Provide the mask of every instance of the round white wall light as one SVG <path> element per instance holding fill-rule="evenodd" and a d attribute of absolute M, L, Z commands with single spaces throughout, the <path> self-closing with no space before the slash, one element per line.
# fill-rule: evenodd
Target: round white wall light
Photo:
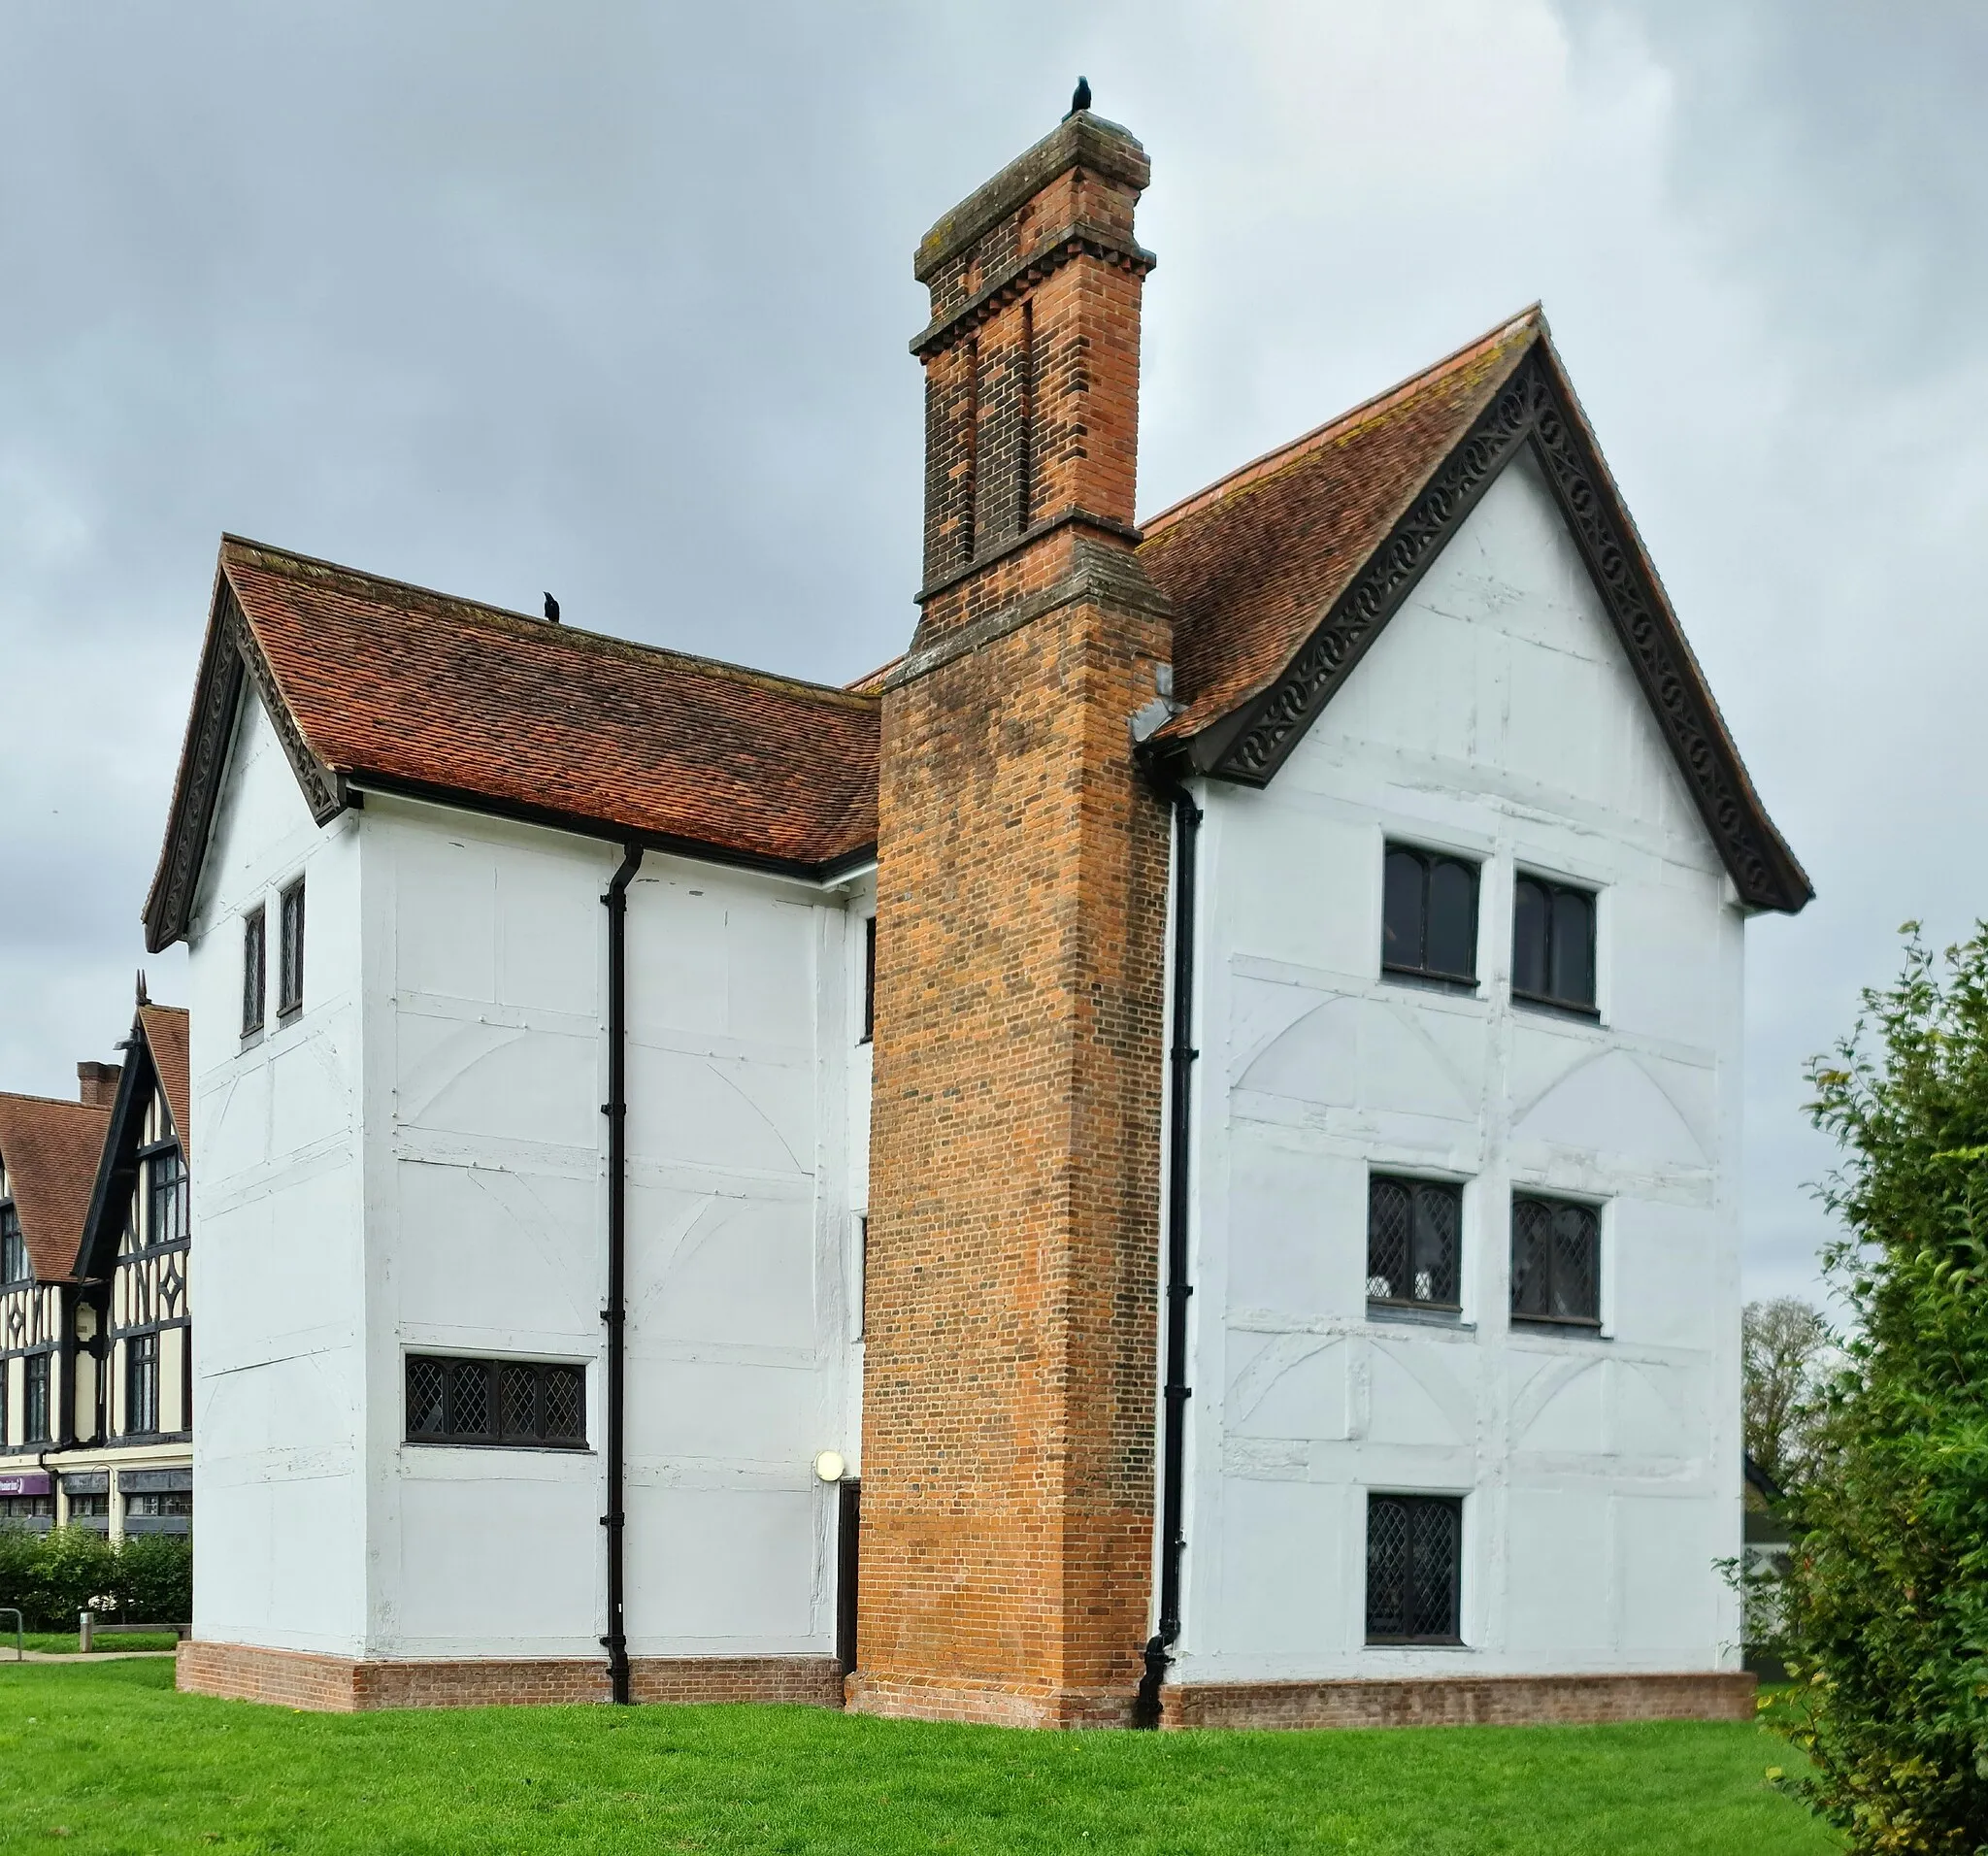
<path fill-rule="evenodd" d="M 815 1457 L 813 1465 L 815 1475 L 823 1483 L 836 1483 L 843 1479 L 846 1471 L 846 1462 L 840 1452 L 831 1449 L 822 1451 Z"/>

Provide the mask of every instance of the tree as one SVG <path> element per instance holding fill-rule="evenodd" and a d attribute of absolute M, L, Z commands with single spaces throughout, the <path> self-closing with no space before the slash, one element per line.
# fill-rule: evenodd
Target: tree
<path fill-rule="evenodd" d="M 1908 923 L 1904 973 L 1892 988 L 1867 991 L 1858 1024 L 1832 1056 L 1811 1064 L 1813 1120 L 1837 1139 L 1842 1159 L 1821 1193 L 1846 1230 L 1825 1252 L 1825 1270 L 1856 1318 L 1844 1357 L 1827 1385 L 1810 1472 L 1790 1494 L 1796 1543 L 1784 1588 L 1787 1661 L 1798 1680 L 1786 1731 L 1809 1754 L 1810 1773 L 1796 1782 L 1855 1851 L 1972 1856 L 1988 1850 L 1988 926 L 1937 958 Z"/>
<path fill-rule="evenodd" d="M 1813 1455 L 1823 1369 L 1830 1356 L 1831 1335 L 1819 1310 L 1796 1298 L 1748 1303 L 1742 1315 L 1742 1432 L 1744 1448 L 1752 1460 L 1777 1486 L 1787 1490 L 1803 1477 Z"/>

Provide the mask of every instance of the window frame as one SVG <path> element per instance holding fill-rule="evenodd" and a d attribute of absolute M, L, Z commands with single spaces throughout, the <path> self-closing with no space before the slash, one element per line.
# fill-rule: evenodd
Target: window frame
<path fill-rule="evenodd" d="M 542 1449 L 583 1454 L 593 1449 L 588 1433 L 587 1369 L 583 1363 L 568 1360 L 547 1360 L 511 1355 L 468 1355 L 409 1349 L 403 1356 L 403 1442 L 410 1446 L 492 1449 Z M 492 1429 L 485 1432 L 457 1431 L 452 1424 L 457 1375 L 465 1370 L 479 1368 L 490 1376 L 486 1394 L 491 1403 Z M 579 1385 L 580 1432 L 572 1437 L 546 1433 L 547 1383 L 553 1373 L 572 1374 Z M 534 1413 L 537 1429 L 531 1434 L 504 1430 L 503 1374 L 523 1370 L 535 1375 Z M 439 1432 L 417 1432 L 414 1425 L 414 1400 L 411 1380 L 417 1365 L 438 1368 L 442 1371 L 443 1429 Z"/>
<path fill-rule="evenodd" d="M 123 1342 L 123 1437 L 159 1436 L 161 1426 L 160 1394 L 161 1348 L 158 1329 L 129 1336 Z"/>
<path fill-rule="evenodd" d="M 1403 1310 L 1461 1318 L 1463 1310 L 1465 1226 L 1464 1181 L 1414 1176 L 1375 1168 L 1368 1175 L 1368 1208 L 1367 1302 L 1370 1309 Z M 1455 1216 L 1455 1234 L 1451 1264 L 1453 1300 L 1375 1294 L 1374 1284 L 1377 1277 L 1374 1259 L 1375 1196 L 1380 1188 L 1396 1188 L 1408 1194 L 1408 1273 L 1411 1288 L 1416 1275 L 1415 1240 L 1419 1226 L 1419 1206 L 1423 1195 L 1441 1195 L 1453 1202 Z"/>
<path fill-rule="evenodd" d="M 243 1018 L 241 1034 L 245 1039 L 264 1030 L 266 1019 L 267 978 L 267 930 L 266 908 L 259 904 L 244 914 L 243 964 Z"/>
<path fill-rule="evenodd" d="M 862 1031 L 858 1043 L 866 1044 L 873 1044 L 875 1029 L 877 932 L 877 915 L 873 912 L 864 918 L 864 959 L 862 978 L 861 1011 Z"/>
<path fill-rule="evenodd" d="M 1512 888 L 1511 995 L 1516 1002 L 1574 1014 L 1595 1022 L 1600 1020 L 1600 889 L 1546 875 L 1521 866 L 1514 871 Z M 1519 889 L 1528 883 L 1542 892 L 1546 901 L 1543 962 L 1549 986 L 1553 976 L 1556 924 L 1555 899 L 1564 894 L 1581 899 L 1587 906 L 1587 977 L 1590 996 L 1585 1002 L 1519 986 Z"/>
<path fill-rule="evenodd" d="M 190 1175 L 177 1138 L 163 1143 L 143 1155 L 146 1172 L 147 1212 L 144 1243 L 138 1248 L 149 1251 L 187 1243 L 190 1238 Z M 161 1203 L 170 1204 L 177 1211 L 173 1236 L 161 1236 Z M 179 1169 L 176 1175 L 161 1178 L 164 1164 L 169 1162 Z"/>
<path fill-rule="evenodd" d="M 1480 965 L 1484 859 L 1460 851 L 1386 837 L 1382 843 L 1380 973 L 1383 978 L 1408 981 L 1465 993 L 1476 993 L 1482 981 L 1477 970 Z M 1467 974 L 1427 965 L 1430 937 L 1430 893 L 1435 872 L 1443 865 L 1451 865 L 1470 874 L 1471 895 L 1468 939 L 1471 969 Z M 1415 964 L 1390 959 L 1388 946 L 1387 874 L 1390 861 L 1399 854 L 1414 859 L 1421 866 L 1420 929 L 1421 963 Z"/>
<path fill-rule="evenodd" d="M 0 1199 L 0 1286 L 12 1286 L 32 1280 L 32 1268 L 16 1202 L 10 1196 Z"/>
<path fill-rule="evenodd" d="M 302 1013 L 304 1002 L 304 977 L 306 935 L 306 880 L 301 876 L 283 887 L 279 896 L 280 927 L 278 1022 L 282 1022 Z"/>
<path fill-rule="evenodd" d="M 1364 1613 L 1364 1643 L 1371 1648 L 1467 1648 L 1463 1629 L 1463 1577 L 1465 1558 L 1465 1497 L 1457 1494 L 1370 1488 L 1367 1493 Z M 1451 1629 L 1447 1632 L 1388 1632 L 1375 1630 L 1375 1595 L 1374 1583 L 1375 1530 L 1376 1510 L 1391 1504 L 1404 1509 L 1407 1534 L 1402 1602 L 1399 1608 L 1404 1623 L 1413 1620 L 1420 1589 L 1414 1577 L 1415 1559 L 1414 1542 L 1418 1520 L 1425 1525 L 1437 1510 L 1449 1515 L 1452 1549 L 1447 1574 L 1447 1614 Z"/>
<path fill-rule="evenodd" d="M 1597 1202 L 1516 1186 L 1510 1196 L 1510 1261 L 1508 1302 L 1511 1323 L 1593 1335 L 1604 1334 L 1605 1206 Z M 1590 1315 L 1551 1313 L 1558 1277 L 1557 1248 L 1549 1239 L 1546 1249 L 1547 1281 L 1544 1299 L 1549 1311 L 1541 1312 L 1519 1309 L 1520 1281 L 1519 1243 L 1521 1207 L 1546 1207 L 1555 1214 L 1570 1210 L 1583 1215 L 1591 1231 L 1591 1275 L 1594 1313 Z"/>
<path fill-rule="evenodd" d="M 23 1370 L 23 1444 L 49 1443 L 52 1442 L 55 1396 L 53 1362 L 53 1349 L 45 1347 L 25 1354 Z"/>

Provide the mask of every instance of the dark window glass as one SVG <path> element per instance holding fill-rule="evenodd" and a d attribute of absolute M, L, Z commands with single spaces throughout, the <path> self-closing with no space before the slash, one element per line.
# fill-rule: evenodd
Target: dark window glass
<path fill-rule="evenodd" d="M 263 1028 L 266 988 L 266 922 L 264 911 L 258 907 L 245 917 L 244 928 L 242 1032 L 245 1037 Z"/>
<path fill-rule="evenodd" d="M 162 1245 L 186 1240 L 189 1228 L 188 1196 L 190 1183 L 182 1154 L 176 1146 L 153 1155 L 149 1162 L 150 1183 L 149 1240 L 150 1245 Z"/>
<path fill-rule="evenodd" d="M 125 1431 L 127 1435 L 149 1435 L 159 1430 L 159 1341 L 156 1332 L 132 1338 L 125 1342 Z"/>
<path fill-rule="evenodd" d="M 103 1493 L 69 1496 L 67 1504 L 68 1518 L 73 1524 L 87 1524 L 97 1521 L 107 1521 L 109 1512 L 109 1495 Z"/>
<path fill-rule="evenodd" d="M 1374 1176 L 1370 1182 L 1368 1296 L 1371 1301 L 1454 1309 L 1459 1308 L 1461 1188 L 1454 1184 Z"/>
<path fill-rule="evenodd" d="M 864 930 L 865 945 L 862 1019 L 862 1041 L 869 1042 L 874 1039 L 876 984 L 877 918 L 873 915 L 865 919 Z"/>
<path fill-rule="evenodd" d="M 1374 1643 L 1460 1643 L 1459 1604 L 1461 1549 L 1461 1499 L 1370 1494 L 1368 1515 L 1367 1588 L 1367 1641 Z"/>
<path fill-rule="evenodd" d="M 0 1282 L 12 1283 L 26 1280 L 29 1274 L 28 1258 L 17 1211 L 12 1200 L 0 1204 Z"/>
<path fill-rule="evenodd" d="M 1515 1195 L 1512 1204 L 1511 1312 L 1518 1318 L 1599 1327 L 1599 1214 L 1593 1207 L 1563 1201 Z"/>
<path fill-rule="evenodd" d="M 305 887 L 301 879 L 282 894 L 281 901 L 280 988 L 279 1009 L 281 1016 L 302 1010 L 304 995 Z"/>
<path fill-rule="evenodd" d="M 1515 885 L 1512 987 L 1517 997 L 1591 1012 L 1595 1006 L 1595 897 L 1588 891 L 1551 883 L 1537 878 L 1521 877 Z"/>
<path fill-rule="evenodd" d="M 51 1355 L 45 1351 L 28 1356 L 25 1362 L 24 1441 L 28 1442 L 45 1442 L 50 1441 L 51 1388 Z"/>
<path fill-rule="evenodd" d="M 410 1442 L 480 1444 L 543 1444 L 585 1447 L 584 1374 L 580 1368 L 522 1361 L 474 1360 L 410 1355 L 406 1362 L 407 1435 Z"/>
<path fill-rule="evenodd" d="M 1384 972 L 1414 975 L 1470 984 L 1474 984 L 1478 870 L 1476 865 L 1446 855 L 1390 845 L 1384 861 L 1382 967 Z"/>

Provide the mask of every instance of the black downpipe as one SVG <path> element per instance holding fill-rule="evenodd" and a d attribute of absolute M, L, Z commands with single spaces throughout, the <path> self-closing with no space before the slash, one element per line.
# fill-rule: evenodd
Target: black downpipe
<path fill-rule="evenodd" d="M 601 1312 L 608 1329 L 607 1404 L 608 1511 L 601 1519 L 607 1534 L 608 1633 L 600 1640 L 607 1651 L 613 1703 L 630 1704 L 630 1673 L 624 1612 L 625 1523 L 624 1483 L 625 1333 L 626 1022 L 626 892 L 643 860 L 643 847 L 629 845 L 602 901 L 609 912 L 609 1100 L 602 1110 L 609 1118 L 609 1239 L 607 1306 Z"/>
<path fill-rule="evenodd" d="M 1190 1214 L 1189 1164 L 1194 1065 L 1200 1053 L 1193 1045 L 1193 996 L 1197 834 L 1204 815 L 1183 784 L 1155 782 L 1161 796 L 1172 803 L 1176 831 L 1172 1014 L 1173 1030 L 1169 1058 L 1167 1245 L 1158 1629 L 1144 1648 L 1144 1669 L 1135 1706 L 1135 1725 L 1157 1729 L 1161 1712 L 1160 1693 L 1181 1628 L 1181 1556 L 1183 1548 L 1185 1406 L 1192 1393 L 1187 1385 Z"/>

